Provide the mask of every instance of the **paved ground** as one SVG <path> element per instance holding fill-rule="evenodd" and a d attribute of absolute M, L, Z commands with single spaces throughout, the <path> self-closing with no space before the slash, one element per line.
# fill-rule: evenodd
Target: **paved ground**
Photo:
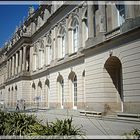
<path fill-rule="evenodd" d="M 78 111 L 70 110 L 69 111 L 65 110 L 43 110 L 45 111 L 41 110 L 43 111 L 34 112 L 33 114 L 37 115 L 37 117 L 39 120 L 43 120 L 44 124 L 47 121 L 54 121 L 56 118 L 61 119 L 73 117 L 73 124 L 77 126 L 83 126 L 83 130 L 86 132 L 86 136 L 92 137 L 93 136 L 97 136 L 94 138 L 98 138 L 99 135 L 99 138 L 105 137 L 110 138 L 113 136 L 122 136 L 125 132 L 128 132 L 134 128 L 139 128 L 140 130 L 140 119 L 130 120 L 115 118 L 111 117 L 113 118 L 104 117 L 104 118 L 91 117 L 87 116 L 81 116 L 79 112 Z M 32 114 L 31 112 L 30 114 Z M 114 137 L 116 138 L 118 137 Z"/>

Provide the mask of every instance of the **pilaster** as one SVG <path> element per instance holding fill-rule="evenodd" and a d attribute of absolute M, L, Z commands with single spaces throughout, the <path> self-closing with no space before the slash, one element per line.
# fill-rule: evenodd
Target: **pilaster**
<path fill-rule="evenodd" d="M 94 27 L 94 8 L 93 4 L 89 4 L 88 5 L 88 9 L 87 13 L 88 17 L 88 27 L 90 30 L 88 32 L 88 36 L 89 38 L 93 38 L 95 36 L 94 32 L 95 34 Z M 89 2 L 91 3 L 91 1 Z"/>
<path fill-rule="evenodd" d="M 100 31 L 101 33 L 105 33 L 106 31 L 106 14 L 105 5 L 101 5 L 100 3 L 99 7 L 100 13 L 100 24 L 99 22 L 100 27 Z"/>

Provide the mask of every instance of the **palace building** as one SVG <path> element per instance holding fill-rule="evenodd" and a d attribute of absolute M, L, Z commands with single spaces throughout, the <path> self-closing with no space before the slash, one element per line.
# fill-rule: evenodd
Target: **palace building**
<path fill-rule="evenodd" d="M 140 113 L 140 5 L 123 3 L 124 4 L 119 4 L 106 2 L 103 4 L 85 1 L 81 1 L 77 4 L 68 4 L 66 0 L 59 4 L 55 4 L 53 0 L 50 4 L 41 4 L 37 10 L 32 7 L 29 8 L 28 16 L 22 25 L 17 28 L 11 40 L 5 43 L 5 44 L 0 50 L 0 102 L 3 102 L 5 108 L 16 108 L 17 101 L 22 104 L 23 100 L 26 104 L 26 108 L 37 108 L 60 109 L 89 110 L 103 112 L 108 114 L 120 112 L 129 113 Z"/>

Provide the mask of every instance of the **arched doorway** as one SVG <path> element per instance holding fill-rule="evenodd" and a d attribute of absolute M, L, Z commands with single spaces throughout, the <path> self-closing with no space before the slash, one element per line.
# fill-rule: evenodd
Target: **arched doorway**
<path fill-rule="evenodd" d="M 62 76 L 60 74 L 57 79 L 58 87 L 58 92 L 60 99 L 60 105 L 63 110 L 64 106 L 64 80 Z"/>
<path fill-rule="evenodd" d="M 117 92 L 117 95 L 120 95 L 116 97 L 119 97 L 117 101 L 118 103 L 119 101 L 120 105 L 119 110 L 123 112 L 123 88 L 122 73 L 122 65 L 120 61 L 117 57 L 113 56 L 111 56 L 111 57 L 106 60 L 108 61 L 106 61 L 104 66 L 111 79 L 114 86 Z"/>
<path fill-rule="evenodd" d="M 85 91 L 85 69 L 82 74 L 82 93 L 83 97 L 82 106 L 84 110 L 86 106 L 86 102 Z"/>
<path fill-rule="evenodd" d="M 36 103 L 36 86 L 34 82 L 32 84 L 32 90 L 30 99 L 31 101 L 31 108 L 32 106 L 35 107 Z"/>
<path fill-rule="evenodd" d="M 11 107 L 14 107 L 14 90 L 13 85 L 11 91 L 12 91 L 11 94 Z"/>
<path fill-rule="evenodd" d="M 49 101 L 50 89 L 50 83 L 48 79 L 46 79 L 45 83 L 45 87 L 46 93 L 45 91 L 46 99 L 46 104 L 49 109 Z"/>
<path fill-rule="evenodd" d="M 72 99 L 73 105 L 73 109 L 77 109 L 77 77 L 75 73 L 73 72 L 72 71 L 69 75 L 69 78 L 71 83 L 71 87 Z"/>
<path fill-rule="evenodd" d="M 37 107 L 42 107 L 43 103 L 42 105 L 42 85 L 41 81 L 38 82 L 37 93 L 37 98 L 36 96 L 37 103 Z"/>

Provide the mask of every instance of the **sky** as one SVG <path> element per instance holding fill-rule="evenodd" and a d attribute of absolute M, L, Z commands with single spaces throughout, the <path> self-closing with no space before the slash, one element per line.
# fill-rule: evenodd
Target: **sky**
<path fill-rule="evenodd" d="M 10 39 L 16 28 L 16 26 L 19 26 L 21 22 L 22 23 L 23 23 L 23 19 L 25 16 L 25 20 L 28 14 L 28 11 L 30 6 L 34 6 L 35 10 L 38 8 L 38 5 L 12 5 L 8 4 L 10 5 L 0 5 L 0 48 L 3 47 L 4 43 Z"/>

